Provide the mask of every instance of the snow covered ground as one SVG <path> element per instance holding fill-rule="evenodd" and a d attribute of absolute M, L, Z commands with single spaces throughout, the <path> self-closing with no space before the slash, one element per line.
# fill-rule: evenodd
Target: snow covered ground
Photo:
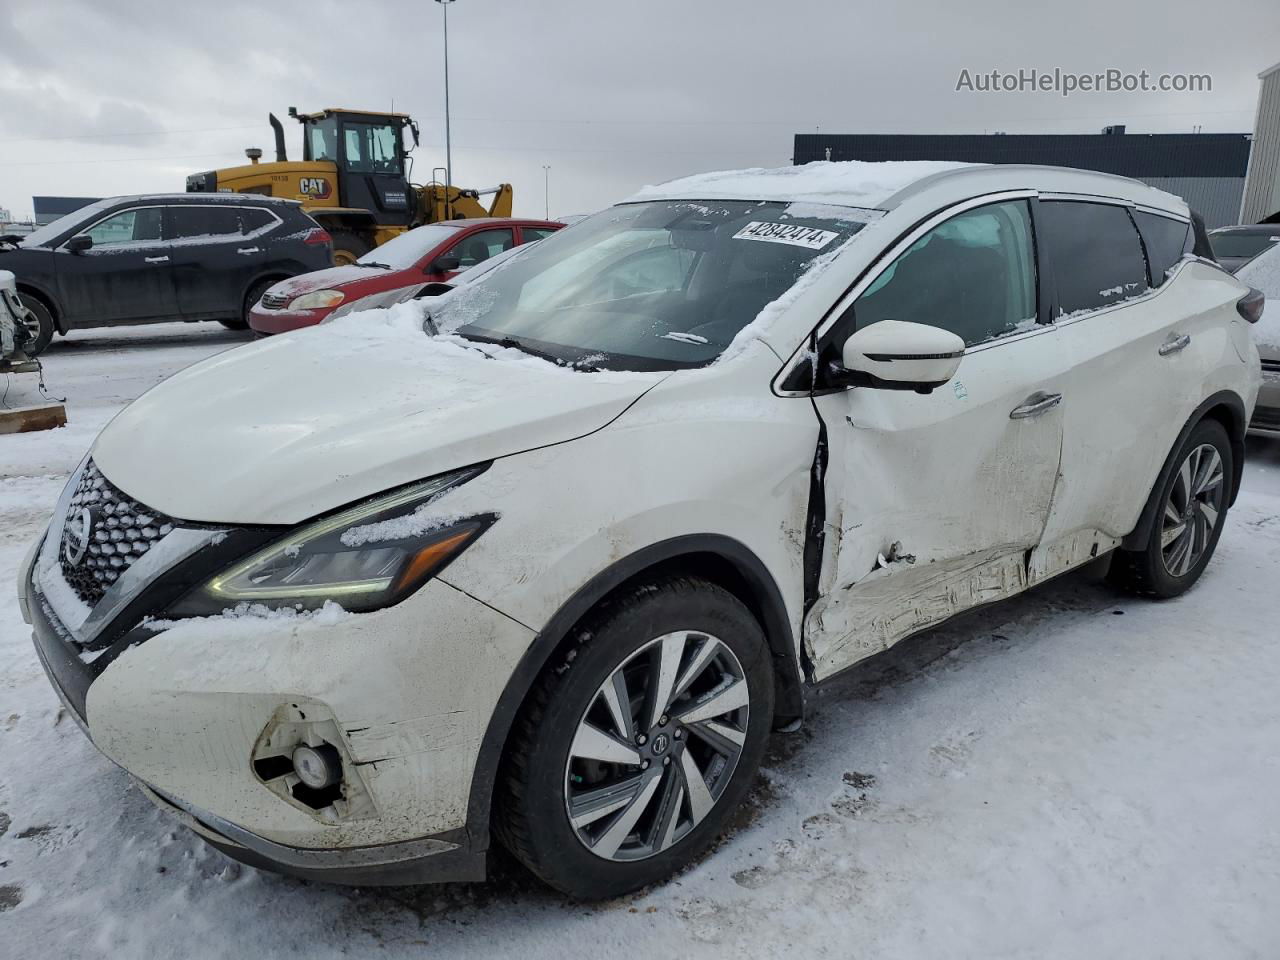
<path fill-rule="evenodd" d="M 12 583 L 17 565 L 91 438 L 119 407 L 170 372 L 245 339 L 214 325 L 170 325 L 83 333 L 53 343 L 45 358 L 50 395 L 68 397 L 69 426 L 51 433 L 0 437 L 0 957 L 485 957 L 500 956 L 797 957 L 1274 958 L 1280 951 L 1280 534 L 1280 444 L 1251 444 L 1243 490 L 1206 577 L 1189 595 L 1163 605 L 1122 597 L 1080 575 L 1061 580 L 902 644 L 823 691 L 811 721 L 801 733 L 777 736 L 752 805 L 716 852 L 665 886 L 603 906 L 566 903 L 506 865 L 485 885 L 356 890 L 303 883 L 235 865 L 160 814 L 82 736 L 45 681 L 18 613 Z M 10 386 L 9 405 L 39 399 L 25 378 Z"/>

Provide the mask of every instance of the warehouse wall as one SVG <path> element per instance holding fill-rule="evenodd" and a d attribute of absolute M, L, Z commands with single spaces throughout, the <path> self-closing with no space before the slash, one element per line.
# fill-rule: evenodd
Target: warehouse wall
<path fill-rule="evenodd" d="M 1260 74 L 1261 84 L 1254 131 L 1254 136 L 1243 199 L 1238 223 L 1257 223 L 1280 212 L 1280 63 Z"/>
<path fill-rule="evenodd" d="M 1151 186 L 1183 198 L 1189 206 L 1203 217 L 1208 228 L 1239 223 L 1238 217 L 1245 188 L 1245 179 L 1238 177 L 1144 177 L 1135 178 Z"/>

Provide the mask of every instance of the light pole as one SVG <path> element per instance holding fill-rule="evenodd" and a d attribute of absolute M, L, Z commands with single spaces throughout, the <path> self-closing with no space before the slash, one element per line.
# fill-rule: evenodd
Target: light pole
<path fill-rule="evenodd" d="M 445 111 L 446 155 L 446 216 L 450 218 L 452 214 L 451 205 L 451 140 L 449 94 L 448 43 L 447 20 L 447 7 L 455 0 L 436 0 L 442 7 L 444 30 L 444 47 Z"/>
<path fill-rule="evenodd" d="M 542 165 L 544 172 L 544 219 L 549 220 L 549 175 L 550 165 Z"/>

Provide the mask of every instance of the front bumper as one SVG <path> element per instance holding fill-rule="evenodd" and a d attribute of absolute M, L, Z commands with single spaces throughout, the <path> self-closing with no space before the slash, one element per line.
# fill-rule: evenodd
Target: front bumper
<path fill-rule="evenodd" d="M 66 708 L 99 750 L 137 779 L 151 798 L 225 853 L 246 863 L 308 878 L 360 885 L 484 879 L 488 824 L 467 824 L 471 784 L 481 740 L 510 669 L 533 637 L 529 630 L 439 581 L 431 581 L 409 600 L 388 610 L 326 621 L 322 618 L 193 620 L 157 634 L 129 633 L 95 658 L 86 657 L 42 593 L 34 563 L 22 570 L 37 655 Z M 320 811 L 299 803 L 264 779 L 253 759 L 283 715 L 320 723 L 344 753 L 344 787 L 363 800 Z"/>
<path fill-rule="evenodd" d="M 302 310 L 298 311 L 280 310 L 269 310 L 257 305 L 249 310 L 249 326 L 257 333 L 265 335 L 273 335 L 300 329 L 319 324 L 331 313 L 333 309 Z"/>
<path fill-rule="evenodd" d="M 1280 438 L 1280 369 L 1264 366 L 1262 373 L 1262 384 L 1258 395 L 1254 412 L 1247 431 L 1250 435 Z"/>

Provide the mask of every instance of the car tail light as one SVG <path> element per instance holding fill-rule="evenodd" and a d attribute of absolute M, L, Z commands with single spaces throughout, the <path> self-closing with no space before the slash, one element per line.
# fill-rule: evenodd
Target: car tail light
<path fill-rule="evenodd" d="M 329 232 L 323 228 L 319 227 L 315 227 L 309 231 L 303 239 L 304 244 L 313 245 L 331 244 L 332 238 Z"/>
<path fill-rule="evenodd" d="M 1261 318 L 1265 302 L 1265 295 L 1259 290 L 1255 288 L 1250 288 L 1249 292 L 1240 298 L 1236 304 L 1237 310 L 1244 319 L 1251 323 L 1257 323 Z"/>

